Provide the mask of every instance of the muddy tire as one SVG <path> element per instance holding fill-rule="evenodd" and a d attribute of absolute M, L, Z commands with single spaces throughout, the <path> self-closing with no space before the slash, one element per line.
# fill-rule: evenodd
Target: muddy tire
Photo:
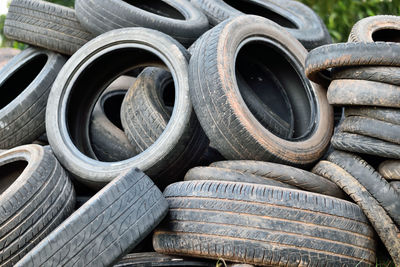
<path fill-rule="evenodd" d="M 379 15 L 377 16 L 373 16 L 362 19 L 355 24 L 352 29 L 349 36 L 349 42 L 400 42 L 400 38 L 398 34 L 400 30 L 400 18 L 397 16 Z"/>
<path fill-rule="evenodd" d="M 288 266 L 297 266 L 303 262 L 322 266 L 342 264 L 351 266 L 355 265 L 368 266 L 374 265 L 375 259 L 373 231 L 361 210 L 357 205 L 343 200 L 303 191 L 270 186 L 241 183 L 208 181 L 193 181 L 171 184 L 164 192 L 170 207 L 169 214 L 163 224 L 155 231 L 153 238 L 153 247 L 158 253 L 215 259 L 222 258 L 229 261 L 268 266 L 284 264 Z"/>
<path fill-rule="evenodd" d="M 379 167 L 379 173 L 385 178 L 389 180 L 400 180 L 400 160 L 389 160 L 381 163 Z"/>
<path fill-rule="evenodd" d="M 1 171 L 0 188 L 0 207 L 2 211 L 0 215 L 0 266 L 13 266 L 27 253 L 61 223 L 67 217 L 72 213 L 75 203 L 75 193 L 67 174 L 53 155 L 49 148 L 44 148 L 37 145 L 25 145 L 4 152 L 0 154 L 0 167 Z"/>
<path fill-rule="evenodd" d="M 332 79 L 335 80 L 347 79 L 356 80 L 360 80 L 373 81 L 382 83 L 386 83 L 398 86 L 400 86 L 400 68 L 396 67 L 372 66 L 370 67 L 354 67 L 334 68 L 331 73 L 332 73 Z"/>
<path fill-rule="evenodd" d="M 393 108 L 367 107 L 346 107 L 345 110 L 345 115 L 346 117 L 355 116 L 361 116 L 383 121 L 394 124 L 399 125 L 400 125 L 400 110 L 398 109 Z"/>

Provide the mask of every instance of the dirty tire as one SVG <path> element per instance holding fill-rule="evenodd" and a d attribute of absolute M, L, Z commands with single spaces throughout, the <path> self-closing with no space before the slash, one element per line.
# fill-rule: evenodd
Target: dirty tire
<path fill-rule="evenodd" d="M 359 207 L 352 203 L 339 199 L 303 191 L 270 186 L 241 183 L 208 181 L 192 181 L 172 184 L 163 192 L 169 203 L 169 214 L 163 224 L 153 234 L 153 247 L 159 253 L 215 259 L 222 258 L 229 261 L 268 266 L 282 265 L 297 266 L 304 264 L 326 266 L 338 264 L 352 266 L 372 266 L 375 261 L 373 230 Z"/>
<path fill-rule="evenodd" d="M 253 174 L 245 173 L 239 171 L 215 167 L 196 167 L 189 170 L 186 174 L 184 178 L 185 181 L 207 180 L 218 181 L 238 182 L 245 183 L 260 184 L 280 187 L 294 189 L 300 189 L 285 183 L 266 177 L 258 176 Z"/>
<path fill-rule="evenodd" d="M 361 106 L 372 106 L 400 108 L 400 86 L 396 86 L 384 83 L 359 80 L 335 80 L 330 83 L 327 96 L 329 103 L 333 105 L 350 106 L 354 105 Z"/>
<path fill-rule="evenodd" d="M 67 174 L 56 159 L 49 148 L 44 148 L 37 145 L 26 145 L 9 150 L 0 154 L 0 167 L 1 171 L 0 192 L 0 207 L 2 211 L 0 214 L 0 266 L 13 266 L 38 243 L 43 239 L 67 217 L 72 213 L 75 203 L 75 193 Z"/>
<path fill-rule="evenodd" d="M 300 188 L 304 190 L 340 198 L 344 198 L 345 196 L 342 190 L 336 185 L 327 179 L 304 170 L 284 165 L 267 162 L 243 160 L 239 160 L 235 161 L 226 161 L 214 162 L 209 166 L 215 167 L 236 170 L 244 173 L 272 179 Z"/>
<path fill-rule="evenodd" d="M 98 35 L 115 29 L 131 27 L 140 27 L 149 28 L 163 32 L 169 35 L 187 47 L 191 44 L 203 33 L 209 29 L 208 21 L 205 15 L 188 1 L 180 0 L 166 0 L 154 2 L 143 1 L 135 4 L 135 1 L 109 0 L 110 1 L 96 0 L 75 0 L 75 8 L 78 18 L 84 27 L 94 34 Z"/>
<path fill-rule="evenodd" d="M 353 26 L 349 36 L 349 42 L 400 42 L 400 38 L 398 34 L 400 30 L 400 18 L 397 16 L 381 15 L 376 16 L 371 16 L 360 20 Z"/>
<path fill-rule="evenodd" d="M 389 160 L 382 162 L 379 167 L 379 173 L 385 178 L 389 180 L 400 180 L 400 160 Z"/>
<path fill-rule="evenodd" d="M 15 56 L 21 52 L 19 49 L 9 48 L 0 48 L 0 70 Z"/>
<path fill-rule="evenodd" d="M 400 125 L 393 124 L 373 119 L 366 117 L 356 116 L 352 116 L 344 119 L 341 123 L 339 127 L 339 131 L 344 132 L 357 134 L 371 137 L 397 144 L 400 144 Z"/>
<path fill-rule="evenodd" d="M 372 107 L 374 106 L 370 107 L 346 107 L 345 110 L 345 115 L 346 117 L 355 116 L 361 116 L 379 120 L 398 125 L 400 125 L 400 109 L 390 108 Z"/>
<path fill-rule="evenodd" d="M 320 73 L 330 68 L 352 66 L 391 66 L 400 67 L 400 45 L 395 43 L 374 42 L 376 43 L 341 43 L 322 46 L 314 49 L 308 55 L 305 64 L 305 72 L 308 78 L 315 83 L 326 84 L 326 79 L 321 77 Z"/>
<path fill-rule="evenodd" d="M 280 25 L 303 44 L 305 48 L 309 50 L 322 45 L 332 43 L 331 38 L 325 25 L 317 14 L 309 7 L 299 2 L 286 0 L 276 1 L 258 1 L 254 0 L 248 1 L 233 1 L 215 0 L 190 0 L 193 4 L 201 9 L 207 16 L 211 24 L 215 26 L 225 20 L 239 15 L 250 14 L 262 16 Z"/>
<path fill-rule="evenodd" d="M 226 159 L 249 159 L 282 162 L 292 165 L 307 165 L 322 157 L 328 145 L 333 129 L 333 111 L 326 101 L 325 90 L 321 87 L 311 83 L 302 75 L 293 77 L 287 73 L 284 82 L 289 81 L 288 76 L 296 79 L 303 80 L 306 87 L 297 88 L 296 93 L 311 91 L 315 97 L 310 105 L 309 98 L 291 103 L 296 113 L 295 121 L 299 123 L 295 129 L 302 137 L 295 141 L 287 140 L 278 137 L 261 125 L 248 109 L 240 94 L 235 75 L 235 56 L 239 45 L 254 35 L 279 42 L 286 52 L 297 58 L 298 62 L 304 62 L 307 52 L 296 39 L 289 35 L 282 33 L 282 28 L 263 18 L 255 16 L 240 16 L 221 23 L 203 36 L 192 55 L 190 62 L 190 69 L 189 80 L 193 105 L 200 122 L 210 141 Z M 303 108 L 313 104 L 320 114 L 309 113 Z M 309 119 L 315 116 L 315 121 Z M 228 30 L 232 34 L 227 34 Z"/>
<path fill-rule="evenodd" d="M 400 264 L 400 240 L 399 236 L 400 234 L 399 230 L 376 199 L 351 175 L 341 168 L 333 163 L 326 161 L 321 161 L 314 167 L 313 172 L 317 174 L 325 177 L 336 183 L 339 186 L 356 202 L 363 211 L 388 250 L 396 266 Z"/>
<path fill-rule="evenodd" d="M 374 138 L 366 136 L 355 134 L 340 132 L 336 132 L 333 136 L 331 141 L 334 148 L 345 151 L 370 155 L 373 155 L 386 158 L 400 159 L 400 145 L 395 144 L 384 141 Z"/>
<path fill-rule="evenodd" d="M 92 38 L 92 34 L 88 33 L 80 24 L 76 17 L 74 10 L 70 8 L 44 1 L 30 0 L 13 0 L 9 8 L 4 25 L 4 32 L 5 36 L 11 39 L 37 46 L 68 55 L 71 55 Z"/>
<path fill-rule="evenodd" d="M 390 184 L 396 191 L 400 193 L 400 181 L 393 181 L 395 182 L 390 182 Z"/>
<path fill-rule="evenodd" d="M 370 66 L 372 67 L 351 67 L 335 68 L 331 71 L 332 79 L 335 80 L 345 79 L 373 81 L 382 83 L 386 83 L 398 86 L 400 86 L 400 67 Z"/>
<path fill-rule="evenodd" d="M 116 261 L 118 257 L 129 251 L 151 232 L 153 228 L 159 224 L 166 214 L 168 209 L 168 204 L 160 191 L 146 175 L 136 168 L 120 175 L 106 186 L 75 212 L 31 251 L 15 266 L 59 266 L 63 265 L 90 266 L 108 266 Z"/>
<path fill-rule="evenodd" d="M 144 253 L 137 253 L 129 254 L 125 256 L 112 267 L 131 267 L 138 266 L 142 267 L 165 266 L 184 266 L 193 267 L 197 266 L 208 267 L 214 267 L 216 266 L 215 262 L 210 262 L 198 260 L 192 258 L 186 259 L 180 257 L 172 256 L 165 255 L 154 252 L 148 252 Z"/>
<path fill-rule="evenodd" d="M 46 105 L 51 86 L 61 68 L 66 60 L 63 56 L 49 51 L 33 48 L 28 48 L 16 56 L 5 66 L 0 70 L 0 89 L 1 93 L 0 102 L 0 148 L 5 149 L 11 148 L 32 142 L 45 132 L 45 113 Z"/>
<path fill-rule="evenodd" d="M 400 193 L 394 190 L 386 180 L 365 161 L 361 158 L 359 156 L 344 152 L 338 151 L 334 151 L 328 156 L 328 160 L 334 163 L 342 168 L 359 181 L 360 184 L 367 189 L 370 194 L 374 197 L 387 212 L 390 217 L 400 226 Z"/>
<path fill-rule="evenodd" d="M 96 157 L 101 161 L 112 162 L 124 160 L 135 156 L 137 153 L 134 147 L 133 147 L 124 133 L 121 125 L 120 124 L 120 110 L 123 99 L 127 91 L 134 82 L 135 78 L 127 76 L 122 76 L 113 81 L 100 97 L 92 113 L 89 132 L 92 149 Z"/>

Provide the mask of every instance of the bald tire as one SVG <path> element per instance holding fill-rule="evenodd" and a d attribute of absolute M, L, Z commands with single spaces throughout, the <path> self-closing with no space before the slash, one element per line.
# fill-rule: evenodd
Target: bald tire
<path fill-rule="evenodd" d="M 366 106 L 362 106 L 358 107 L 354 106 L 350 106 L 345 108 L 345 115 L 346 117 L 355 116 L 360 116 L 367 117 L 383 121 L 394 124 L 400 125 L 400 111 L 399 109 L 391 108 L 385 108 L 373 106 L 370 107 Z"/>
<path fill-rule="evenodd" d="M 191 181 L 172 184 L 163 192 L 170 206 L 168 218 L 155 232 L 153 238 L 153 247 L 158 253 L 215 259 L 222 258 L 229 261 L 268 266 L 274 265 L 297 266 L 301 265 L 326 266 L 342 265 L 355 266 L 374 266 L 375 258 L 373 232 L 360 208 L 355 204 L 342 200 L 308 192 L 263 185 L 227 182 L 205 181 Z"/>

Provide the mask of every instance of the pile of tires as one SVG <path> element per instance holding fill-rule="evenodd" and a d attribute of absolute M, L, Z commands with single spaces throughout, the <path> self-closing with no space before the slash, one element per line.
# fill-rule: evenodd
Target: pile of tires
<path fill-rule="evenodd" d="M 338 266 L 374 266 L 376 261 L 376 240 L 374 227 L 397 265 L 396 225 L 392 223 L 388 231 L 382 230 L 386 222 L 398 222 L 397 194 L 392 192 L 393 185 L 380 184 L 379 188 L 391 191 L 381 199 L 374 190 L 378 187 L 368 182 L 365 186 L 377 202 L 376 211 L 384 217 L 379 223 L 363 199 L 325 170 L 326 159 L 344 169 L 336 160 L 354 156 L 341 152 L 327 154 L 334 129 L 334 111 L 329 102 L 332 82 L 327 93 L 326 88 L 335 72 L 319 70 L 309 72 L 310 58 L 332 42 L 325 26 L 311 9 L 294 0 L 256 1 L 163 0 L 159 1 L 75 0 L 75 10 L 39 0 L 12 0 L 3 31 L 7 37 L 30 45 L 0 69 L 0 90 L 5 93 L 0 102 L 0 165 L 0 211 L 0 265 L 9 266 L 110 266 L 210 266 L 239 263 L 268 266 Z M 381 165 L 382 172 L 389 173 L 398 163 L 391 161 Z M 385 140 L 395 143 L 396 135 L 392 132 Z M 379 116 L 392 113 L 386 109 L 378 112 Z M 366 168 L 370 169 L 360 158 L 355 159 Z M 390 124 L 396 115 L 387 115 Z M 345 108 L 349 118 L 353 113 Z"/>

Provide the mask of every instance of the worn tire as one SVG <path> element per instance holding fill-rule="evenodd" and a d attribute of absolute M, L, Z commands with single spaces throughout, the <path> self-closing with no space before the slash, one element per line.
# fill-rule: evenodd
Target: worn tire
<path fill-rule="evenodd" d="M 400 42 L 400 39 L 398 35 L 398 31 L 400 31 L 400 20 L 399 16 L 380 15 L 376 16 L 371 16 L 360 20 L 353 26 L 351 31 L 349 35 L 349 42 Z"/>
<path fill-rule="evenodd" d="M 136 245 L 153 230 L 166 215 L 168 208 L 168 204 L 160 191 L 147 176 L 137 169 L 133 169 L 121 175 L 111 182 L 75 212 L 22 259 L 16 266 L 59 266 L 63 265 L 92 266 L 108 266 Z"/>
<path fill-rule="evenodd" d="M 16 56 L 5 66 L 0 70 L 0 89 L 1 93 L 0 108 L 0 148 L 6 149 L 32 142 L 45 132 L 45 113 L 46 105 L 50 89 L 59 71 L 67 59 L 62 56 L 52 52 L 34 48 L 28 48 Z"/>
<path fill-rule="evenodd" d="M 379 167 L 379 173 L 385 178 L 389 180 L 400 180 L 400 160 L 389 160 L 382 162 Z"/>
<path fill-rule="evenodd" d="M 400 181 L 392 181 L 394 182 L 390 182 L 390 184 L 396 191 L 400 193 Z"/>
<path fill-rule="evenodd" d="M 255 175 L 260 177 L 273 179 L 302 189 L 308 191 L 340 198 L 344 198 L 345 196 L 342 190 L 330 181 L 324 178 L 307 171 L 301 169 L 274 163 L 257 161 L 241 160 L 236 161 L 223 161 L 212 163 L 210 166 L 240 171 L 243 173 Z"/>
<path fill-rule="evenodd" d="M 287 53 L 296 58 L 296 62 L 304 62 L 307 52 L 298 41 L 288 34 L 282 34 L 282 28 L 276 24 L 263 18 L 255 16 L 240 16 L 223 22 L 207 33 L 196 47 L 190 61 L 190 81 L 191 97 L 196 113 L 203 128 L 212 143 L 226 159 L 249 159 L 282 162 L 292 165 L 305 165 L 310 164 L 322 156 L 327 148 L 333 129 L 333 111 L 326 101 L 325 90 L 321 87 L 310 83 L 303 75 L 294 74 L 294 69 L 290 69 L 282 82 L 298 80 L 295 91 L 300 94 L 308 92 L 316 97 L 311 100 L 301 96 L 295 101 L 290 101 L 295 112 L 295 136 L 289 140 L 285 140 L 273 134 L 259 123 L 249 110 L 241 97 L 235 76 L 235 66 L 234 61 L 240 44 L 246 41 L 251 42 L 251 37 L 257 35 L 265 42 L 277 42 L 281 48 L 281 53 Z M 311 112 L 306 107 L 312 107 L 318 110 L 318 114 Z M 289 91 L 288 96 L 292 99 L 294 91 Z M 289 88 L 293 89 L 294 87 L 284 84 Z"/>
<path fill-rule="evenodd" d="M 9 48 L 0 48 L 0 70 L 15 56 L 21 52 L 19 49 Z"/>
<path fill-rule="evenodd" d="M 339 151 L 335 151 L 328 156 L 328 160 L 334 163 L 344 169 L 356 179 L 358 180 L 361 185 L 365 187 L 368 191 L 380 204 L 387 212 L 397 225 L 400 225 L 400 193 L 394 190 L 386 180 L 366 162 L 361 158 L 355 155 L 348 153 Z"/>
<path fill-rule="evenodd" d="M 339 150 L 347 151 L 351 152 L 364 154 L 377 156 L 387 158 L 400 159 L 400 145 L 395 144 L 384 141 L 374 138 L 366 136 L 361 135 L 342 132 L 338 132 L 333 135 L 331 142 L 333 147 Z"/>
<path fill-rule="evenodd" d="M 207 16 L 212 25 L 216 25 L 225 20 L 233 17 L 245 14 L 250 14 L 262 16 L 275 22 L 281 26 L 297 39 L 309 50 L 322 45 L 333 42 L 325 25 L 317 14 L 309 7 L 297 1 L 283 0 L 276 1 L 266 0 L 236 1 L 212 0 L 191 0 L 192 3 L 200 8 Z"/>
<path fill-rule="evenodd" d="M 327 84 L 327 80 L 320 75 L 320 73 L 330 68 L 352 66 L 391 66 L 400 67 L 400 45 L 395 43 L 374 42 L 376 43 L 345 43 L 331 44 L 316 48 L 309 53 L 305 62 L 305 72 L 308 78 L 313 82 L 325 85 Z"/>
<path fill-rule="evenodd" d="M 398 125 L 400 125 L 400 110 L 398 109 L 392 108 L 385 108 L 375 107 L 371 106 L 373 107 L 346 107 L 345 110 L 345 115 L 346 117 L 355 116 L 361 116 L 379 120 Z"/>
<path fill-rule="evenodd" d="M 156 230 L 153 237 L 153 247 L 159 253 L 191 256 L 215 259 L 222 258 L 229 261 L 269 266 L 282 265 L 288 266 L 311 265 L 331 266 L 335 265 L 362 266 L 372 266 L 375 261 L 373 231 L 361 210 L 357 205 L 346 201 L 314 193 L 271 186 L 228 182 L 202 181 L 179 182 L 170 186 L 163 192 L 168 201 L 170 209 L 165 223 Z"/>
<path fill-rule="evenodd" d="M 137 153 L 136 149 L 133 147 L 124 133 L 122 127 L 120 120 L 120 111 L 123 99 L 126 93 L 135 80 L 135 78 L 127 76 L 121 76 L 108 86 L 97 102 L 92 113 L 89 132 L 91 145 L 94 153 L 98 160 L 109 162 L 121 161 L 135 156 Z"/>
<path fill-rule="evenodd" d="M 75 193 L 67 174 L 63 169 L 54 156 L 49 148 L 44 148 L 37 145 L 26 145 L 0 153 L 0 167 L 1 171 L 0 188 L 0 208 L 2 211 L 0 214 L 0 266 L 13 266 L 29 251 L 38 243 L 43 239 L 67 217 L 72 213 L 75 203 Z"/>
<path fill-rule="evenodd" d="M 329 87 L 327 96 L 330 104 L 334 105 L 349 106 L 353 105 L 362 106 L 372 106 L 400 108 L 400 86 L 396 86 L 384 83 L 370 81 L 356 80 L 333 80 Z"/>
<path fill-rule="evenodd" d="M 372 67 L 352 67 L 334 68 L 331 72 L 333 80 L 340 80 L 344 79 L 359 80 L 373 81 L 382 83 L 386 83 L 398 86 L 400 86 L 400 67 L 370 66 Z"/>
<path fill-rule="evenodd" d="M 77 19 L 73 9 L 44 1 L 30 0 L 13 0 L 9 8 L 4 25 L 4 32 L 5 36 L 11 39 L 17 40 L 21 42 L 30 44 L 68 55 L 71 55 L 92 38 L 92 34 L 88 33 L 80 24 Z"/>
<path fill-rule="evenodd" d="M 84 27 L 94 34 L 98 35 L 114 29 L 133 27 L 140 27 L 149 28 L 163 32 L 169 35 L 187 47 L 191 44 L 203 33 L 208 29 L 208 21 L 205 15 L 199 10 L 191 5 L 189 1 L 181 0 L 165 0 L 154 2 L 143 1 L 141 2 L 133 1 L 129 2 L 120 0 L 111 0 L 107 1 L 99 0 L 76 0 L 75 7 L 78 18 Z M 134 2 L 137 2 L 135 7 Z"/>
<path fill-rule="evenodd" d="M 392 220 L 387 214 L 385 210 L 381 207 L 379 203 L 354 177 L 338 166 L 328 161 L 321 161 L 314 167 L 313 172 L 317 174 L 325 177 L 340 186 L 360 207 L 368 218 L 388 250 L 396 266 L 400 264 L 400 234 L 399 230 L 395 225 Z"/>
<path fill-rule="evenodd" d="M 278 181 L 268 177 L 264 177 L 242 172 L 235 170 L 226 169 L 217 167 L 196 167 L 189 170 L 186 174 L 184 178 L 185 181 L 207 180 L 216 181 L 221 181 L 236 182 L 257 184 L 261 184 L 265 185 L 283 187 L 283 188 L 298 189 L 297 187 Z"/>
<path fill-rule="evenodd" d="M 341 123 L 339 127 L 339 131 L 344 132 L 357 134 L 371 137 L 397 144 L 400 144 L 400 125 L 397 125 L 378 120 L 373 119 L 366 117 L 356 116 L 352 116 L 344 119 Z"/>

